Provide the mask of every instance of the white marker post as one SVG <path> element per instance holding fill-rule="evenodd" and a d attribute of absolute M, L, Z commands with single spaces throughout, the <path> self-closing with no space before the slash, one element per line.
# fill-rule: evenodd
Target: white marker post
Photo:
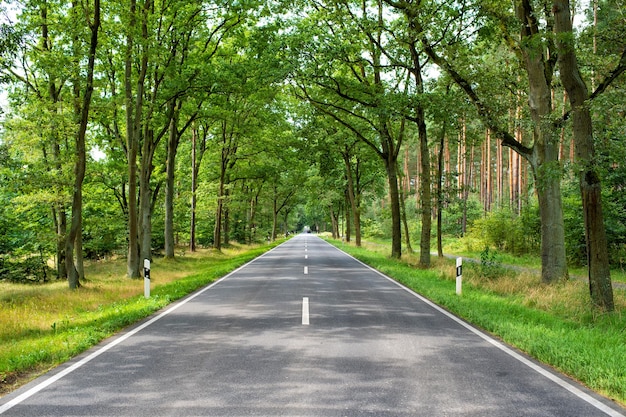
<path fill-rule="evenodd" d="M 148 259 L 144 259 L 144 297 L 146 298 L 150 298 L 150 260 Z"/>
<path fill-rule="evenodd" d="M 461 295 L 462 291 L 462 257 L 458 257 L 456 260 L 456 293 L 457 295 Z"/>

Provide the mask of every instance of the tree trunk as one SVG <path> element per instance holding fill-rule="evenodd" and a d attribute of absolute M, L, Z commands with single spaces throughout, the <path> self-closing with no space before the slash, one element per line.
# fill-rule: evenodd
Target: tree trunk
<path fill-rule="evenodd" d="M 166 173 L 165 215 L 164 234 L 165 257 L 171 259 L 175 257 L 174 219 L 174 195 L 175 173 L 175 161 L 179 140 L 177 125 L 177 118 L 178 112 L 174 109 L 172 118 L 170 124 L 167 148 Z"/>
<path fill-rule="evenodd" d="M 56 255 L 57 279 L 65 278 L 67 276 L 65 258 L 65 244 L 67 228 L 67 215 L 62 204 L 57 204 L 52 207 L 53 216 L 55 224 L 56 236 Z"/>
<path fill-rule="evenodd" d="M 74 179 L 72 202 L 72 211 L 70 228 L 66 241 L 66 266 L 69 288 L 74 290 L 80 286 L 80 279 L 85 278 L 79 274 L 84 271 L 82 263 L 82 238 L 78 236 L 82 231 L 82 208 L 83 204 L 82 193 L 82 187 L 85 176 L 86 166 L 86 148 L 85 139 L 92 94 L 93 90 L 93 78 L 95 63 L 95 57 L 98 41 L 98 33 L 100 25 L 100 0 L 94 0 L 93 21 L 89 24 L 91 32 L 90 47 L 88 57 L 87 77 L 82 104 L 80 108 L 78 129 L 75 140 L 75 154 Z M 74 252 L 81 253 L 75 257 Z"/>
<path fill-rule="evenodd" d="M 352 216 L 350 205 L 349 198 L 347 194 L 347 190 L 346 189 L 345 196 L 345 203 L 344 201 L 345 213 L 344 217 L 345 219 L 345 226 L 344 228 L 345 232 L 344 234 L 345 238 L 345 242 L 350 242 L 351 240 L 351 214 Z"/>
<path fill-rule="evenodd" d="M 250 231 L 248 239 L 248 244 L 251 244 L 255 240 L 256 232 L 256 224 L 255 222 L 259 196 L 262 189 L 262 184 L 257 190 L 254 198 L 250 202 L 250 208 L 249 227 Z"/>
<path fill-rule="evenodd" d="M 350 159 L 350 154 L 346 148 L 343 153 L 343 157 L 346 169 L 347 187 L 348 198 L 351 209 L 355 234 L 355 243 L 357 247 L 361 247 L 361 238 L 360 215 L 360 208 L 357 203 L 357 199 L 355 190 L 354 181 Z"/>
<path fill-rule="evenodd" d="M 223 210 L 223 235 L 222 237 L 223 241 L 223 245 L 227 246 L 230 241 L 230 214 L 228 204 L 229 191 L 227 188 L 225 191 L 225 202 Z"/>
<path fill-rule="evenodd" d="M 400 187 L 399 191 L 400 207 L 402 223 L 404 232 L 403 234 L 405 238 L 406 250 L 409 253 L 414 253 L 411 244 L 410 233 L 406 214 L 406 210 L 404 193 L 404 189 Z"/>
<path fill-rule="evenodd" d="M 418 112 L 418 133 L 420 144 L 421 167 L 420 178 L 421 216 L 421 221 L 420 258 L 419 264 L 423 268 L 430 268 L 431 233 L 432 229 L 432 208 L 431 183 L 431 177 L 430 156 L 427 137 L 426 126 L 424 119 L 424 112 L 420 105 Z"/>
<path fill-rule="evenodd" d="M 64 279 L 67 277 L 66 264 L 66 252 L 67 214 L 65 205 L 62 201 L 52 205 L 53 218 L 55 223 L 56 243 L 57 279 Z M 40 42 L 45 52 L 50 54 L 52 46 L 52 41 L 50 37 L 48 25 L 48 6 L 44 3 L 41 7 L 40 13 L 41 23 L 41 37 Z M 63 162 L 61 159 L 61 152 L 60 141 L 57 130 L 53 126 L 50 139 L 52 146 L 53 165 L 55 170 L 60 174 L 64 173 Z M 56 77 L 48 73 L 48 94 L 51 102 L 50 111 L 53 112 L 57 110 L 60 99 L 60 91 L 56 85 Z M 45 145 L 42 149 L 45 161 L 46 150 Z"/>
<path fill-rule="evenodd" d="M 445 121 L 442 125 L 439 147 L 437 178 L 437 250 L 439 258 L 443 258 L 442 239 L 442 219 L 443 203 L 444 199 L 443 194 L 443 180 L 444 158 L 444 150 L 446 146 L 445 140 L 446 134 L 446 124 Z"/>
<path fill-rule="evenodd" d="M 541 220 L 541 237 L 542 281 L 546 283 L 554 282 L 568 278 L 565 246 L 564 223 L 561 198 L 561 168 L 558 158 L 558 136 L 555 128 L 550 120 L 552 110 L 551 91 L 552 63 L 545 59 L 543 45 L 535 40 L 539 32 L 537 18 L 529 2 L 523 1 L 517 5 L 517 16 L 523 24 L 521 34 L 523 41 L 522 53 L 529 82 L 529 105 L 531 117 L 533 121 L 533 133 L 534 143 L 532 155 L 525 155 L 529 161 L 534 175 L 539 203 Z"/>
<path fill-rule="evenodd" d="M 550 283 L 569 278 L 566 260 L 564 230 L 564 224 L 561 200 L 561 195 L 560 178 L 544 178 L 543 181 L 539 175 L 535 174 L 535 181 L 543 184 L 537 191 L 540 212 L 541 226 L 541 241 L 542 279 L 543 283 Z"/>
<path fill-rule="evenodd" d="M 420 259 L 419 263 L 421 267 L 426 268 L 430 266 L 431 230 L 432 232 L 432 208 L 430 155 L 428 145 L 427 129 L 425 119 L 425 112 L 420 100 L 418 100 L 414 110 L 415 114 L 413 119 L 416 124 L 418 129 L 420 170 L 419 168 L 419 188 L 421 216 Z M 410 44 L 410 50 L 413 66 L 412 71 L 415 81 L 418 95 L 424 94 L 424 86 L 422 74 L 422 65 L 419 53 L 416 46 L 417 40 Z"/>
<path fill-rule="evenodd" d="M 603 218 L 601 195 L 601 183 L 595 162 L 595 149 L 591 116 L 587 101 L 589 97 L 588 90 L 580 74 L 573 44 L 571 40 L 572 28 L 569 0 L 553 0 L 553 10 L 555 18 L 556 40 L 559 51 L 559 64 L 561 81 L 568 94 L 572 111 L 573 128 L 577 162 L 580 166 L 580 188 L 581 192 L 584 218 L 590 295 L 594 305 L 606 311 L 614 311 L 613 293 L 610 273 L 606 235 Z"/>
<path fill-rule="evenodd" d="M 136 0 L 130 0 L 129 25 L 126 41 L 124 82 L 125 86 L 126 132 L 126 146 L 128 166 L 128 243 L 127 274 L 129 278 L 140 278 L 140 270 L 139 219 L 138 210 L 137 185 L 138 181 L 137 166 L 137 159 L 139 152 L 139 138 L 141 133 L 144 92 L 148 61 L 147 52 L 144 48 L 141 55 L 139 72 L 136 80 L 133 79 L 134 52 L 135 46 L 134 37 L 137 24 L 136 19 Z M 137 86 L 137 91 L 133 92 L 133 81 Z M 144 21 L 142 27 L 146 26 Z"/>
<path fill-rule="evenodd" d="M 196 252 L 196 246 L 195 237 L 196 229 L 196 211 L 197 197 L 196 193 L 197 189 L 197 179 L 198 175 L 197 162 L 197 140 L 198 132 L 195 126 L 192 131 L 191 167 L 191 196 L 190 219 L 190 239 L 189 246 L 190 252 Z"/>
<path fill-rule="evenodd" d="M 162 135 L 155 137 L 153 129 L 147 129 L 144 134 L 144 138 L 141 157 L 139 211 L 140 263 L 142 265 L 144 259 L 152 260 L 152 215 L 160 187 L 160 182 L 153 191 L 150 184 L 152 175 L 154 168 L 153 162 L 156 149 Z"/>
<path fill-rule="evenodd" d="M 213 239 L 213 249 L 221 250 L 222 241 L 221 243 L 222 236 L 221 234 L 222 228 L 223 206 L 224 192 L 224 180 L 223 173 L 220 177 L 217 200 L 215 219 Z"/>
<path fill-rule="evenodd" d="M 190 226 L 190 249 L 193 253 L 196 249 L 195 235 L 196 229 L 196 207 L 197 199 L 198 177 L 202 159 L 206 150 L 207 128 L 203 129 L 202 139 L 198 142 L 198 130 L 194 125 L 192 136 L 192 196 L 191 218 L 192 220 Z"/>
<path fill-rule="evenodd" d="M 273 205 L 272 228 L 271 239 L 273 242 L 276 238 L 277 231 L 278 213 L 278 200 L 277 202 L 278 197 L 276 187 L 274 190 L 275 196 L 274 194 Z"/>
<path fill-rule="evenodd" d="M 338 220 L 332 206 L 330 206 L 329 209 L 331 220 L 331 224 L 332 230 L 331 234 L 333 239 L 337 239 L 339 236 L 339 229 Z"/>
<path fill-rule="evenodd" d="M 401 229 L 400 201 L 398 188 L 397 167 L 397 159 L 393 153 L 387 153 L 385 160 L 385 167 L 388 179 L 391 215 L 392 219 L 392 239 L 391 258 L 400 259 L 402 254 Z"/>

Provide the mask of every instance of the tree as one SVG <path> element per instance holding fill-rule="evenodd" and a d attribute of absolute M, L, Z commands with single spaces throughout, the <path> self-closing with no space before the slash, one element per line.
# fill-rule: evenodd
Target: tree
<path fill-rule="evenodd" d="M 183 134 L 200 115 L 205 102 L 212 93 L 216 75 L 205 68 L 221 50 L 221 43 L 228 34 L 241 23 L 241 17 L 236 14 L 226 13 L 222 16 L 214 16 L 213 25 L 206 30 L 202 30 L 207 16 L 202 13 L 201 5 L 190 5 L 186 2 L 178 3 L 179 11 L 173 15 L 167 32 L 171 55 L 175 58 L 171 60 L 171 78 L 168 83 L 169 96 L 171 97 L 169 105 L 174 107 L 171 113 L 167 146 L 165 212 L 165 257 L 174 258 L 174 186 L 177 149 Z M 197 172 L 195 168 L 191 175 L 197 180 Z M 195 198 L 195 188 L 192 192 L 192 199 Z M 195 216 L 192 228 L 195 232 Z M 192 252 L 196 248 L 192 242 Z"/>
<path fill-rule="evenodd" d="M 592 302 L 598 307 L 609 312 L 614 309 L 613 292 L 610 275 L 608 248 L 605 230 L 601 192 L 601 182 L 598 172 L 597 166 L 591 113 L 587 102 L 589 98 L 588 89 L 579 70 L 577 57 L 574 48 L 572 21 L 569 0 L 553 0 L 553 8 L 560 77 L 569 98 L 572 113 L 574 141 L 576 149 L 576 157 L 580 164 L 579 173 L 585 229 L 589 285 Z M 623 56 L 626 56 L 626 48 Z"/>
<path fill-rule="evenodd" d="M 86 136 L 93 84 L 100 19 L 100 2 L 95 0 L 92 6 L 75 4 L 68 8 L 50 3 L 29 3 L 22 9 L 16 29 L 9 32 L 8 40 L 15 43 L 23 35 L 23 55 L 18 59 L 2 61 L 4 78 L 22 85 L 27 94 L 15 102 L 40 107 L 39 121 L 47 120 L 46 125 L 40 124 L 42 139 L 41 146 L 42 160 L 52 175 L 57 177 L 57 193 L 59 197 L 52 205 L 52 213 L 57 236 L 56 256 L 58 277 L 68 278 L 70 288 L 77 288 L 84 274 L 82 270 L 82 187 L 86 164 Z M 67 231 L 67 212 L 69 199 L 72 206 L 70 228 Z M 38 45 L 28 44 L 28 39 L 38 39 Z M 73 180 L 70 186 L 69 169 L 73 171 Z M 72 189 L 70 199 L 65 194 L 68 188 Z M 21 62 L 21 68 L 17 68 L 16 62 Z M 47 183 L 44 188 L 49 188 L 51 183 Z M 89 33 L 85 37 L 85 28 Z M 73 137 L 73 142 L 67 139 Z"/>
<path fill-rule="evenodd" d="M 321 30 L 317 24 L 305 30 L 313 31 L 308 38 L 321 45 L 305 44 L 294 47 L 303 54 L 299 57 L 302 67 L 296 70 L 295 79 L 299 90 L 296 94 L 307 100 L 316 108 L 348 129 L 376 153 L 384 165 L 388 181 L 392 223 L 392 240 L 391 257 L 400 258 L 402 252 L 400 202 L 397 167 L 399 154 L 404 138 L 400 128 L 402 117 L 393 112 L 395 85 L 385 79 L 392 73 L 385 73 L 386 66 L 382 65 L 382 53 L 379 47 L 383 39 L 382 27 L 383 7 L 381 2 L 377 2 L 373 16 L 369 16 L 370 11 L 364 3 L 360 11 L 364 20 L 373 19 L 374 25 L 368 25 L 371 32 L 363 38 L 360 26 L 350 26 L 350 14 L 342 7 L 325 10 L 321 8 L 309 17 L 315 22 L 320 21 L 326 25 Z"/>
<path fill-rule="evenodd" d="M 531 166 L 536 183 L 542 221 L 542 250 L 542 280 L 551 283 L 568 277 L 564 240 L 564 228 L 560 186 L 561 168 L 558 159 L 558 142 L 555 128 L 550 118 L 552 113 L 551 86 L 555 62 L 554 47 L 549 38 L 542 37 L 537 16 L 529 2 L 517 3 L 516 10 L 517 24 L 514 16 L 505 14 L 501 5 L 487 4 L 482 9 L 472 3 L 461 5 L 447 18 L 448 22 L 440 30 L 451 28 L 442 34 L 431 33 L 438 29 L 431 26 L 426 30 L 425 21 L 432 19 L 440 20 L 440 16 L 429 15 L 426 5 L 422 6 L 420 2 L 385 0 L 405 15 L 410 26 L 420 40 L 425 52 L 440 68 L 448 73 L 453 80 L 467 95 L 474 104 L 484 123 L 503 143 L 523 156 Z M 489 21 L 481 21 L 479 10 L 484 11 L 491 19 L 495 31 L 500 26 L 502 38 L 509 43 L 526 71 L 529 88 L 529 102 L 533 124 L 533 144 L 526 145 L 518 141 L 498 119 L 498 115 L 489 102 L 477 91 L 470 78 L 462 73 L 461 66 L 468 68 L 468 62 L 453 62 L 438 50 L 444 51 L 446 46 L 465 41 L 464 36 L 469 36 L 473 40 L 467 22 L 477 27 L 485 25 Z M 520 41 L 516 41 L 514 36 L 508 32 L 508 27 L 520 27 Z M 441 36 L 441 41 L 433 41 Z M 544 50 L 551 51 L 546 56 Z M 547 19 L 549 26 L 552 19 Z"/>
<path fill-rule="evenodd" d="M 77 288 L 80 284 L 79 279 L 84 277 L 84 272 L 82 264 L 82 230 L 83 184 L 86 168 L 86 150 L 85 139 L 93 90 L 94 71 L 100 24 L 100 0 L 94 0 L 92 13 L 93 17 L 89 16 L 89 10 L 76 10 L 76 6 L 72 6 L 72 14 L 79 15 L 86 15 L 91 36 L 89 42 L 87 69 L 87 76 L 83 91 L 81 91 L 80 81 L 76 71 L 73 88 L 75 97 L 75 112 L 78 119 L 78 130 L 75 136 L 75 152 L 74 181 L 72 201 L 72 213 L 70 227 L 66 240 L 66 266 L 68 282 L 71 289 Z M 79 49 L 76 44 L 73 49 Z"/>
<path fill-rule="evenodd" d="M 202 124 L 200 127 L 194 126 L 192 130 L 191 161 L 191 195 L 190 218 L 190 239 L 189 248 L 191 252 L 196 252 L 196 215 L 197 201 L 198 177 L 201 164 L 203 157 L 207 148 L 207 138 L 209 130 L 208 126 Z"/>

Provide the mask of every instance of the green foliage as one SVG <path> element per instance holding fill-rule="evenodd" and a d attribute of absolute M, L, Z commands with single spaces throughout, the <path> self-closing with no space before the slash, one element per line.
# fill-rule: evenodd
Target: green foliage
<path fill-rule="evenodd" d="M 582 204 L 577 184 L 571 183 L 563 189 L 564 193 L 563 202 L 564 221 L 565 227 L 565 236 L 566 250 L 569 264 L 575 267 L 579 267 L 587 264 L 586 259 L 586 250 L 584 224 L 582 213 Z"/>
<path fill-rule="evenodd" d="M 487 247 L 494 247 L 499 250 L 515 255 L 523 255 L 537 252 L 540 244 L 540 230 L 539 219 L 536 206 L 524 207 L 521 215 L 514 214 L 510 209 L 500 209 L 489 213 L 484 217 L 476 219 L 470 229 L 468 237 L 477 239 L 482 242 Z"/>
<path fill-rule="evenodd" d="M 471 224 L 481 217 L 483 214 L 483 209 L 478 199 L 472 196 L 467 200 L 463 200 L 455 197 L 446 205 L 442 211 L 442 233 L 459 237 L 463 236 L 462 220 L 465 210 L 466 216 L 467 224 Z"/>
<path fill-rule="evenodd" d="M 44 257 L 40 255 L 36 255 L 12 259 L 6 256 L 0 255 L 0 281 L 7 281 L 17 283 L 32 283 L 45 282 L 51 280 L 54 276 L 54 271 L 47 265 Z"/>
<path fill-rule="evenodd" d="M 381 207 L 372 203 L 362 215 L 362 230 L 363 236 L 379 239 L 391 239 L 391 211 L 388 205 Z"/>
<path fill-rule="evenodd" d="M 489 246 L 485 246 L 484 250 L 480 253 L 480 263 L 479 267 L 480 273 L 482 277 L 491 280 L 496 279 L 501 276 L 506 272 L 496 252 L 489 249 Z"/>

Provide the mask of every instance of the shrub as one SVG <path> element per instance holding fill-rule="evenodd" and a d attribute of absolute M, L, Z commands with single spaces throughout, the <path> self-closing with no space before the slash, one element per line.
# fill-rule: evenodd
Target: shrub
<path fill-rule="evenodd" d="M 514 255 L 521 255 L 535 252 L 539 249 L 540 241 L 540 234 L 538 216 L 532 208 L 527 208 L 520 216 L 507 209 L 501 209 L 490 213 L 485 217 L 476 220 L 471 227 L 468 236 L 472 238 L 480 240 L 484 246 L 489 246 Z"/>
<path fill-rule="evenodd" d="M 487 245 L 482 252 L 480 256 L 481 260 L 480 267 L 480 274 L 485 278 L 491 280 L 495 279 L 505 274 L 506 271 L 502 264 L 499 260 L 495 251 L 491 251 Z"/>

